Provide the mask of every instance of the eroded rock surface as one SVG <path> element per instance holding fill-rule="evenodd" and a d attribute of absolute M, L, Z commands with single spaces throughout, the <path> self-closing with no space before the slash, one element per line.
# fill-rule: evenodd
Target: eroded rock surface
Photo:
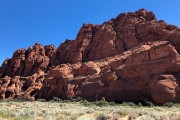
<path fill-rule="evenodd" d="M 37 43 L 35 45 L 28 48 L 27 50 L 23 49 L 22 48 L 14 52 L 13 57 L 10 59 L 6 59 L 3 64 L 0 70 L 0 76 L 3 77 L 7 76 L 11 77 L 18 76 L 24 76 L 26 77 L 34 74 L 37 73 L 42 72 L 40 71 L 46 72 L 47 69 L 49 64 L 50 59 L 49 59 L 52 55 L 54 51 L 55 53 L 56 48 L 53 46 L 52 45 L 43 47 L 41 44 Z"/>
<path fill-rule="evenodd" d="M 177 26 L 169 25 L 162 20 L 158 21 L 155 16 L 153 12 L 147 12 L 144 8 L 134 13 L 123 13 L 107 22 L 105 22 L 101 25 L 84 24 L 80 30 L 75 40 L 71 41 L 67 40 L 59 46 L 57 50 L 54 54 L 52 58 L 52 65 L 57 65 L 65 63 L 69 63 L 84 62 L 97 60 L 116 55 L 137 46 L 143 42 L 156 41 L 160 40 L 161 41 L 168 41 L 175 46 L 179 54 L 180 50 L 179 48 L 180 44 L 179 40 L 180 36 L 180 30 Z"/>
<path fill-rule="evenodd" d="M 38 97 L 47 99 L 51 99 L 55 96 L 65 99 L 71 99 L 73 94 L 73 97 L 81 97 L 90 101 L 95 100 L 99 100 L 103 98 L 108 101 L 138 101 L 146 99 L 149 100 L 153 100 L 158 103 L 164 103 L 168 101 L 176 101 L 180 100 L 180 97 L 176 94 L 179 90 L 178 88 L 179 86 L 178 81 L 179 77 L 177 76 L 172 78 L 171 80 L 171 76 L 168 81 L 161 79 L 155 79 L 157 75 L 169 74 L 172 76 L 179 73 L 180 69 L 180 56 L 171 44 L 167 41 L 160 41 L 156 42 L 148 42 L 139 46 L 124 52 L 118 55 L 97 61 L 91 62 L 93 61 L 83 63 L 67 64 L 62 64 L 58 66 L 51 68 L 45 79 L 44 84 L 38 96 Z M 173 89 L 172 92 L 166 89 Z"/>
<path fill-rule="evenodd" d="M 77 97 L 81 97 L 90 101 L 104 99 L 108 101 L 134 101 L 151 100 L 158 104 L 163 104 L 167 102 L 180 102 L 180 92 L 179 88 L 180 80 L 180 28 L 166 23 L 162 20 L 158 21 L 153 13 L 142 9 L 135 12 L 123 13 L 111 20 L 100 25 L 84 24 L 80 30 L 75 40 L 67 40 L 56 49 L 53 45 L 45 46 L 44 47 L 38 43 L 33 46 L 28 48 L 28 50 L 20 49 L 16 51 L 11 59 L 6 59 L 0 69 L 0 91 L 1 99 L 12 99 L 17 97 L 21 97 L 25 99 L 32 98 L 32 99 L 43 98 L 49 100 L 54 97 L 58 97 L 64 99 L 70 99 Z"/>
<path fill-rule="evenodd" d="M 37 93 L 41 88 L 43 83 L 44 78 L 44 74 L 42 73 L 40 74 L 35 74 L 31 76 L 27 77 L 23 77 L 17 76 L 11 78 L 7 76 L 3 78 L 0 79 L 0 83 L 1 83 L 0 87 L 1 95 L 0 93 L 0 98 L 3 100 L 7 99 L 12 100 L 10 99 L 21 97 L 25 99 L 35 99 L 35 97 Z"/>

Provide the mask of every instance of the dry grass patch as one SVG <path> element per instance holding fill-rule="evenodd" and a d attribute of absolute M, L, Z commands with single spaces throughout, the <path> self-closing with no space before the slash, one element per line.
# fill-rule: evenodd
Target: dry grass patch
<path fill-rule="evenodd" d="M 116 104 L 110 105 L 99 102 L 96 104 L 88 103 L 86 100 L 86 104 L 82 103 L 82 101 L 76 102 L 47 102 L 43 101 L 43 102 L 39 101 L 29 102 L 31 101 L 19 102 L 15 102 L 12 101 L 8 102 L 0 102 L 0 118 L 3 118 L 7 120 L 118 120 L 122 119 L 139 120 L 163 120 L 179 120 L 180 118 L 180 109 L 178 106 L 164 107 L 155 106 L 151 107 L 146 107 L 142 106 L 142 107 L 128 105 Z"/>

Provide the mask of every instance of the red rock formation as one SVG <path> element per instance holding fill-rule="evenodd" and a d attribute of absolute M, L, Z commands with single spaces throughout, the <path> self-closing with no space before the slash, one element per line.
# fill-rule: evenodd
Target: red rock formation
<path fill-rule="evenodd" d="M 88 100 L 97 100 L 103 98 L 109 101 L 115 100 L 118 101 L 135 101 L 147 99 L 151 99 L 158 103 L 164 103 L 168 101 L 176 101 L 180 100 L 180 97 L 176 97 L 175 91 L 178 92 L 178 82 L 175 81 L 171 82 L 161 81 L 156 81 L 155 76 L 164 74 L 168 74 L 172 75 L 177 74 L 180 70 L 180 56 L 174 48 L 168 41 L 161 41 L 157 42 L 148 42 L 115 56 L 93 62 L 80 63 L 70 64 L 64 64 L 51 68 L 45 79 L 44 84 L 38 96 L 38 97 L 48 99 L 52 99 L 54 96 L 66 99 L 72 99 L 71 93 L 73 93 L 74 97 L 81 97 Z M 166 85 L 173 86 L 174 88 L 174 92 L 170 93 L 166 90 Z M 158 98 L 159 94 L 155 91 L 163 92 L 162 97 Z M 176 77 L 177 81 L 178 81 L 179 77 Z M 162 90 L 160 86 L 164 87 Z M 166 96 L 166 99 L 162 98 Z M 157 84 L 156 82 L 161 82 Z"/>
<path fill-rule="evenodd" d="M 9 77 L 20 76 L 27 76 L 32 75 L 39 72 L 44 71 L 46 71 L 48 67 L 49 63 L 49 59 L 52 55 L 54 51 L 55 53 L 56 48 L 53 46 L 52 45 L 43 47 L 41 44 L 36 43 L 34 46 L 28 48 L 28 50 L 22 49 L 17 50 L 13 55 L 12 59 L 6 59 L 3 64 L 0 70 L 0 77 L 9 76 Z"/>
<path fill-rule="evenodd" d="M 11 99 L 19 97 L 21 97 L 25 99 L 27 99 L 31 98 L 35 99 L 35 96 L 40 89 L 41 89 L 44 78 L 44 74 L 40 73 L 42 74 L 35 74 L 31 76 L 27 77 L 23 77 L 17 76 L 11 78 L 6 76 L 6 77 L 0 79 L 0 83 L 1 83 L 0 87 L 1 95 L 0 93 L 0 98 L 4 100 L 7 99 L 11 100 Z"/>
<path fill-rule="evenodd" d="M 166 103 L 167 101 L 178 102 L 179 102 L 180 97 L 179 94 L 179 86 L 180 84 L 178 80 L 180 79 L 180 76 L 177 74 L 165 74 L 161 75 L 161 74 L 157 76 L 154 76 L 156 77 L 152 80 L 154 81 L 150 83 L 150 89 L 151 95 L 153 100 L 160 104 L 162 103 Z"/>
<path fill-rule="evenodd" d="M 68 40 L 64 43 L 60 45 L 56 52 L 54 54 L 52 58 L 52 65 L 58 65 L 64 63 L 69 63 L 84 62 L 96 60 L 119 54 L 134 47 L 138 46 L 141 42 L 156 41 L 160 40 L 163 41 L 170 41 L 176 48 L 179 54 L 180 50 L 179 48 L 180 44 L 179 40 L 180 36 L 180 29 L 175 26 L 169 25 L 161 20 L 159 21 L 156 19 L 154 14 L 143 9 L 142 9 L 134 13 L 125 13 L 121 14 L 116 18 L 104 23 L 101 25 L 84 24 L 80 30 L 77 36 L 76 40 L 72 41 Z"/>
<path fill-rule="evenodd" d="M 179 88 L 180 82 L 180 29 L 174 25 L 169 25 L 162 20 L 158 21 L 153 13 L 142 9 L 134 13 L 124 13 L 111 20 L 100 25 L 84 24 L 80 30 L 75 40 L 71 41 L 67 40 L 59 46 L 57 50 L 53 45 L 43 47 L 42 45 L 36 44 L 27 50 L 21 49 L 16 51 L 11 59 L 5 60 L 0 70 L 0 78 L 1 99 L 11 99 L 20 96 L 25 99 L 32 98 L 44 98 L 48 100 L 57 97 L 70 100 L 75 97 L 81 97 L 90 101 L 95 100 L 104 99 L 108 101 L 132 101 L 151 100 L 158 104 L 163 104 L 167 102 L 180 102 L 180 92 Z M 45 71 L 47 75 L 43 75 Z"/>

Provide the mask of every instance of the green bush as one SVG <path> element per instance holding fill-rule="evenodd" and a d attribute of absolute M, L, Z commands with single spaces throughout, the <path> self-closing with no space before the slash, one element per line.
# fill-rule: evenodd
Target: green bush
<path fill-rule="evenodd" d="M 125 106 L 137 107 L 137 105 L 135 103 L 131 102 L 124 102 L 120 105 Z"/>
<path fill-rule="evenodd" d="M 153 107 L 154 105 L 155 104 L 150 101 L 146 101 L 145 99 L 144 103 L 144 107 L 145 106 Z"/>
<path fill-rule="evenodd" d="M 25 100 L 23 98 L 19 97 L 16 98 L 11 101 L 16 102 L 24 102 Z"/>
<path fill-rule="evenodd" d="M 109 105 L 113 106 L 118 105 L 114 102 L 109 102 Z"/>
<path fill-rule="evenodd" d="M 36 101 L 32 98 L 27 98 L 26 101 L 32 101 L 30 102 Z"/>
<path fill-rule="evenodd" d="M 112 106 L 118 105 L 114 102 L 108 102 L 104 100 L 96 101 L 90 102 L 86 100 L 81 99 L 83 100 L 79 101 L 82 105 L 87 106 L 93 106 L 93 105 L 101 107 Z"/>
<path fill-rule="evenodd" d="M 141 102 L 137 103 L 138 108 L 139 107 L 142 107 L 143 106 Z"/>
<path fill-rule="evenodd" d="M 126 111 L 117 111 L 116 113 L 123 117 L 127 116 L 128 114 L 128 112 Z"/>
<path fill-rule="evenodd" d="M 49 101 L 54 102 L 63 102 L 63 100 L 57 97 L 53 97 L 53 99 Z"/>
<path fill-rule="evenodd" d="M 74 98 L 73 97 L 72 102 L 77 102 L 82 101 L 82 98 L 80 97 L 76 97 L 78 98 Z"/>
<path fill-rule="evenodd" d="M 36 101 L 42 102 L 46 102 L 46 100 L 44 99 L 37 99 Z"/>
<path fill-rule="evenodd" d="M 169 103 L 165 103 L 164 106 L 169 107 L 173 107 L 175 104 L 171 102 L 167 102 Z"/>
<path fill-rule="evenodd" d="M 109 102 L 102 100 L 98 101 L 93 102 L 94 105 L 101 107 L 109 106 L 110 105 Z"/>
<path fill-rule="evenodd" d="M 5 118 L 10 118 L 9 114 L 5 112 L 0 112 L 0 117 Z"/>
<path fill-rule="evenodd" d="M 92 102 L 88 102 L 87 100 L 81 100 L 80 103 L 85 106 L 93 106 Z"/>

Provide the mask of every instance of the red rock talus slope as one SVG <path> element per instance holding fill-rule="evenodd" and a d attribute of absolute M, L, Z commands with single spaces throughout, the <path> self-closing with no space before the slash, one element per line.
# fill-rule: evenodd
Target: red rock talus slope
<path fill-rule="evenodd" d="M 31 98 L 35 99 L 42 98 L 49 100 L 54 97 L 58 97 L 64 99 L 71 99 L 77 97 L 81 97 L 90 101 L 104 99 L 108 101 L 132 101 L 151 100 L 158 104 L 162 104 L 168 102 L 180 102 L 180 92 L 179 88 L 180 82 L 180 29 L 174 25 L 169 25 L 162 20 L 158 21 L 153 13 L 142 9 L 134 13 L 124 13 L 113 19 L 100 25 L 84 24 L 78 34 L 76 40 L 71 41 L 67 40 L 56 49 L 54 46 L 44 46 L 37 44 L 27 50 L 21 49 L 16 51 L 11 59 L 5 60 L 0 70 L 0 95 L 1 99 L 12 99 L 17 97 L 21 97 L 25 99 Z"/>

